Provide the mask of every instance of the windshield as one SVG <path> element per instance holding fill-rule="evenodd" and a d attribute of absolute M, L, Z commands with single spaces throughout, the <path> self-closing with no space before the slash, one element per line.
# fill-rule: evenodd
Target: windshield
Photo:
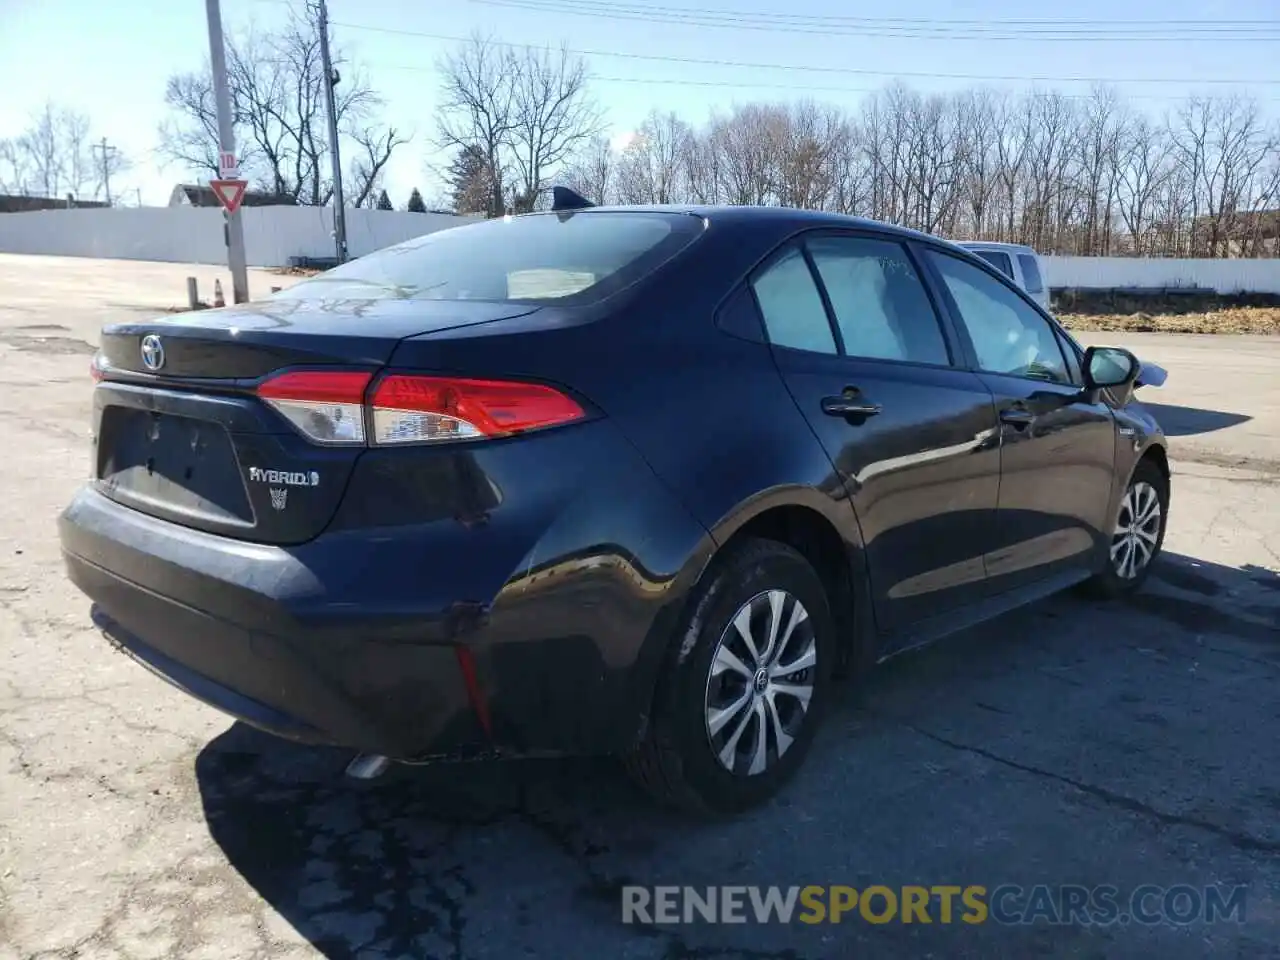
<path fill-rule="evenodd" d="M 276 295 L 284 299 L 404 299 L 558 302 L 570 305 L 596 301 L 646 276 L 702 232 L 703 219 L 688 214 L 648 211 L 580 211 L 501 218 L 438 231 L 376 252 L 299 283 Z"/>

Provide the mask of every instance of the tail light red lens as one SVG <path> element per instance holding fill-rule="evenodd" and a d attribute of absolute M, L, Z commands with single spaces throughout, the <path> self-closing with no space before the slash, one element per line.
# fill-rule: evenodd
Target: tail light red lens
<path fill-rule="evenodd" d="M 388 445 L 494 438 L 571 422 L 586 416 L 582 406 L 552 386 L 531 383 L 398 374 L 389 375 L 378 381 L 367 401 L 372 374 L 352 371 L 292 371 L 275 376 L 259 386 L 256 393 L 282 415 L 307 438 L 321 444 Z M 373 434 L 366 437 L 366 406 Z"/>

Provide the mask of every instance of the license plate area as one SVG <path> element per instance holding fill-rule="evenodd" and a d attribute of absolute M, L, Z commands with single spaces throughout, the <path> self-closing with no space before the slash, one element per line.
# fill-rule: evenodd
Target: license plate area
<path fill-rule="evenodd" d="M 205 420 L 123 406 L 104 407 L 98 437 L 97 478 L 100 489 L 113 499 L 147 512 L 201 519 L 234 526 L 253 527 L 254 517 L 231 439 L 222 425 Z"/>

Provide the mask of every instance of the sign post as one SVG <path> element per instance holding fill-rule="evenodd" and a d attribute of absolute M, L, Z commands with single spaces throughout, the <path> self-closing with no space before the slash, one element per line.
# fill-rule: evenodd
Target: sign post
<path fill-rule="evenodd" d="M 244 182 L 239 180 L 235 154 L 235 144 L 219 0 L 206 0 L 206 8 L 213 82 L 218 126 L 220 179 L 209 184 L 225 209 L 228 264 L 232 279 L 233 303 L 243 303 L 249 300 L 243 225 L 239 209 L 244 190 Z M 229 185 L 239 184 L 238 189 Z"/>

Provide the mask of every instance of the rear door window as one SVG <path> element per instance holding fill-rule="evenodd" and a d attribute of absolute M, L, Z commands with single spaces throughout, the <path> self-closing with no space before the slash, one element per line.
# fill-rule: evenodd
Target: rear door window
<path fill-rule="evenodd" d="M 381 299 L 549 302 L 573 305 L 597 301 L 643 278 L 702 235 L 704 219 L 689 214 L 648 211 L 581 211 L 494 219 L 437 231 L 359 258 L 277 293 L 279 299 Z"/>
<path fill-rule="evenodd" d="M 1013 274 L 1012 265 L 1009 256 L 1003 252 L 978 249 L 971 251 L 989 263 L 1011 279 L 1015 279 Z"/>
<path fill-rule="evenodd" d="M 820 237 L 806 242 L 836 318 L 847 356 L 946 365 L 951 361 L 938 319 L 924 287 L 905 249 L 894 241 L 857 237 Z"/>
<path fill-rule="evenodd" d="M 1041 294 L 1044 289 L 1043 282 L 1037 260 L 1033 255 L 1019 254 L 1018 259 L 1023 275 L 1026 290 L 1032 294 Z"/>

